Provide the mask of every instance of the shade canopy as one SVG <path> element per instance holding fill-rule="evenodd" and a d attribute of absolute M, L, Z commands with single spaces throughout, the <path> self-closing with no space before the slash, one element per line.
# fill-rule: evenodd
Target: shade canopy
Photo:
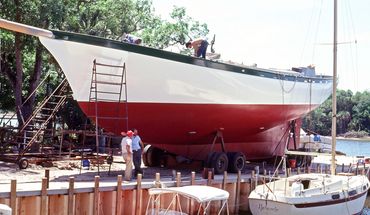
<path fill-rule="evenodd" d="M 218 188 L 207 186 L 203 186 L 193 185 L 191 186 L 176 187 L 166 188 L 153 188 L 149 189 L 149 195 L 157 195 L 169 193 L 178 194 L 195 200 L 200 203 L 208 202 L 212 201 L 221 200 L 227 200 L 229 197 L 229 193 L 226 191 Z"/>

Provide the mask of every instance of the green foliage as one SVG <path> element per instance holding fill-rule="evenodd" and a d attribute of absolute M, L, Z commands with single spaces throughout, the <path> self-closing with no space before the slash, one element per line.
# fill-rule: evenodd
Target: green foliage
<path fill-rule="evenodd" d="M 143 39 L 147 45 L 157 48 L 161 49 L 178 44 L 183 45 L 189 40 L 198 38 L 206 36 L 209 32 L 208 28 L 206 24 L 201 24 L 197 21 L 195 21 L 190 17 L 186 13 L 185 8 L 179 7 L 174 7 L 170 15 L 171 20 L 167 21 L 161 21 L 159 17 L 154 17 L 153 21 L 150 28 L 143 29 L 139 34 Z M 183 49 L 180 48 L 181 52 Z"/>
<path fill-rule="evenodd" d="M 63 30 L 80 33 L 84 33 L 112 39 L 119 39 L 125 33 L 130 33 L 142 37 L 145 45 L 161 49 L 177 44 L 183 45 L 190 39 L 201 37 L 205 37 L 209 31 L 207 25 L 194 20 L 186 14 L 185 8 L 174 7 L 170 15 L 171 20 L 162 20 L 159 16 L 155 15 L 151 0 L 97 0 L 95 1 L 71 1 L 65 6 L 64 14 L 65 20 L 62 25 L 53 25 L 51 26 Z"/>
<path fill-rule="evenodd" d="M 356 93 L 353 98 L 355 102 L 355 104 L 353 108 L 353 119 L 354 117 L 353 123 L 351 122 L 350 126 L 353 130 L 360 131 L 362 130 L 370 133 L 370 92 L 367 91 L 363 93 Z"/>
<path fill-rule="evenodd" d="M 170 15 L 171 20 L 162 20 L 159 16 L 155 15 L 151 0 L 94 0 L 90 1 L 74 0 L 1 0 L 0 5 L 1 18 L 45 29 L 55 29 L 93 35 L 113 39 L 119 39 L 125 32 L 142 37 L 145 45 L 162 49 L 177 44 L 183 44 L 192 38 L 205 37 L 209 31 L 206 24 L 199 23 L 187 15 L 184 8 L 175 7 Z M 0 73 L 0 109 L 14 111 L 16 101 L 20 104 L 29 95 L 34 87 L 49 71 L 53 71 L 53 78 L 50 78 L 48 86 L 56 86 L 60 79 L 58 75 L 60 69 L 53 58 L 44 48 L 36 49 L 41 46 L 37 38 L 25 35 L 21 35 L 18 41 L 21 53 L 21 65 L 16 66 L 15 43 L 15 33 L 0 29 L 1 44 L 0 57 L 1 68 Z M 42 70 L 35 70 L 36 55 L 42 53 Z M 47 89 L 40 89 L 36 98 L 36 102 L 46 94 Z M 23 84 L 19 88 L 15 88 L 16 79 Z M 69 102 L 67 107 L 71 110 L 75 103 Z M 22 71 L 21 76 L 16 73 L 17 67 Z M 179 51 L 184 51 L 183 45 Z M 33 103 L 28 106 L 33 107 Z"/>
<path fill-rule="evenodd" d="M 345 134 L 359 136 L 370 133 L 370 92 L 367 91 L 363 92 L 358 92 L 354 95 L 350 90 L 345 91 L 343 90 L 337 90 L 337 134 Z M 309 130 L 314 131 L 323 135 L 331 135 L 331 118 L 332 114 L 331 110 L 332 98 L 330 97 L 319 107 L 304 118 L 303 119 L 303 127 Z"/>

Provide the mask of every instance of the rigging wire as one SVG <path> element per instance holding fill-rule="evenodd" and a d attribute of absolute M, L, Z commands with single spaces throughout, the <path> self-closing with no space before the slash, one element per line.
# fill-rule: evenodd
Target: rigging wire
<path fill-rule="evenodd" d="M 343 24 L 343 35 L 347 36 L 346 40 L 352 42 L 349 42 L 349 51 L 345 51 L 346 55 L 351 55 L 347 57 L 350 59 L 350 63 L 349 67 L 351 68 L 344 70 L 347 72 L 346 76 L 350 76 L 354 77 L 353 83 L 354 85 L 354 89 L 357 90 L 358 88 L 358 51 L 357 38 L 354 24 L 350 2 L 351 1 L 344 1 L 343 7 L 344 15 L 345 13 L 346 22 L 342 22 Z M 349 31 L 345 29 L 350 29 Z M 354 43 L 354 48 L 353 46 Z"/>
<path fill-rule="evenodd" d="M 302 65 L 303 57 L 308 41 L 310 32 L 311 32 L 310 30 L 312 26 L 313 19 L 315 10 L 315 6 L 313 5 L 310 18 L 306 34 L 304 43 L 299 62 L 300 65 Z"/>
<path fill-rule="evenodd" d="M 321 4 L 319 8 L 319 11 L 317 23 L 314 37 L 314 44 L 316 44 L 319 30 L 320 22 L 321 22 L 321 18 L 323 6 L 323 0 L 321 0 Z M 316 45 L 313 45 L 312 55 L 311 60 L 311 62 L 314 62 L 316 47 Z"/>
<path fill-rule="evenodd" d="M 288 94 L 292 92 L 295 87 L 297 80 L 298 79 L 297 76 L 293 76 L 295 77 L 293 85 L 289 90 L 286 90 L 284 86 L 285 85 L 284 82 L 285 84 L 284 79 L 284 75 L 280 74 L 279 75 L 279 82 L 282 90 L 283 96 L 283 105 L 284 103 L 284 93 L 287 93 Z"/>

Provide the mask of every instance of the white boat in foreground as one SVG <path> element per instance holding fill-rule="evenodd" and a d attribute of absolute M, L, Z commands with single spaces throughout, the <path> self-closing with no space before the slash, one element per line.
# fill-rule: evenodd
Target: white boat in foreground
<path fill-rule="evenodd" d="M 251 212 L 255 215 L 292 215 L 296 214 L 313 215 L 329 214 L 333 215 L 344 214 L 360 214 L 363 209 L 369 187 L 369 181 L 367 175 L 356 175 L 348 174 L 336 175 L 336 161 L 335 157 L 336 153 L 336 107 L 337 47 L 337 0 L 334 0 L 334 32 L 333 75 L 332 130 L 331 157 L 331 175 L 317 173 L 297 175 L 277 180 L 257 186 L 251 193 L 249 197 L 249 203 Z M 307 155 L 313 154 L 311 152 L 306 152 Z M 301 154 L 305 152 L 296 152 Z"/>
<path fill-rule="evenodd" d="M 351 175 L 338 175 L 316 174 L 302 174 L 281 179 L 257 186 L 251 193 L 249 197 L 249 203 L 251 212 L 255 215 L 302 214 L 308 215 L 333 214 L 357 214 L 362 211 L 369 187 L 369 181 L 366 176 L 362 175 L 353 176 Z"/>
<path fill-rule="evenodd" d="M 221 214 L 224 210 L 229 215 L 228 204 L 227 202 L 230 194 L 226 191 L 218 188 L 207 186 L 203 186 L 194 185 L 190 186 L 177 187 L 165 188 L 153 188 L 149 189 L 149 199 L 145 215 L 149 215 L 153 214 L 158 215 L 184 215 L 189 214 L 182 210 L 184 209 L 181 207 L 180 196 L 186 198 L 190 199 L 196 202 L 193 206 L 194 210 L 192 214 L 209 214 L 208 212 L 210 209 L 212 203 L 221 202 L 220 207 L 217 212 L 217 214 Z M 165 208 L 161 207 L 164 204 L 160 202 L 164 195 L 172 195 L 172 199 Z M 178 209 L 173 210 L 174 206 Z"/>

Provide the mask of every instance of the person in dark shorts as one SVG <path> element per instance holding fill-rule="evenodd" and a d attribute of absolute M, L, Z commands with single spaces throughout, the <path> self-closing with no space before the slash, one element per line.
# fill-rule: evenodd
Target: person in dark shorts
<path fill-rule="evenodd" d="M 139 135 L 138 134 L 138 130 L 136 129 L 132 129 L 133 133 L 132 142 L 133 160 L 134 165 L 135 169 L 134 176 L 137 176 L 139 173 L 143 175 L 143 171 L 141 167 L 142 154 L 144 147 L 144 145 Z"/>
<path fill-rule="evenodd" d="M 206 58 L 206 52 L 208 47 L 208 43 L 207 40 L 202 39 L 198 39 L 196 40 L 187 42 L 185 45 L 188 48 L 193 48 L 194 50 L 194 56 L 199 57 Z"/>

